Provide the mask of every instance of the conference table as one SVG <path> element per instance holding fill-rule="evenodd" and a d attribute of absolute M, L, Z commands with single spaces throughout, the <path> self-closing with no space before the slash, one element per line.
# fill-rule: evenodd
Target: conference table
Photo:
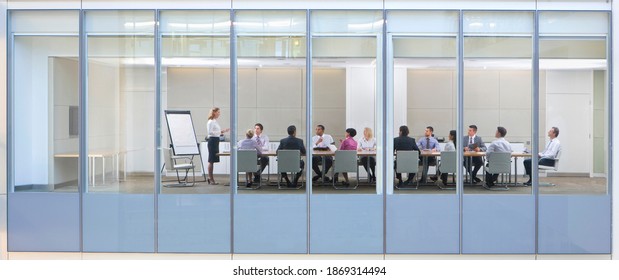
<path fill-rule="evenodd" d="M 331 156 L 335 156 L 335 151 L 327 150 L 313 150 L 311 156 L 317 156 L 321 157 L 321 161 L 323 169 L 321 181 L 326 184 L 325 179 L 326 175 L 324 171 L 324 167 L 326 164 L 326 157 Z M 367 157 L 376 156 L 376 151 L 371 151 L 364 150 L 360 151 L 357 151 L 357 157 Z M 277 150 L 270 150 L 268 151 L 263 151 L 259 156 L 277 157 Z M 218 153 L 219 156 L 229 156 L 231 155 L 230 151 L 226 151 Z M 303 157 L 304 155 L 300 155 Z M 369 165 L 369 159 L 368 162 Z"/>
<path fill-rule="evenodd" d="M 427 172 L 428 157 L 436 157 L 440 159 L 441 151 L 421 150 L 420 155 L 422 159 L 423 172 Z M 326 157 L 335 155 L 335 151 L 327 150 L 312 150 L 312 156 L 320 156 L 322 159 L 323 172 L 322 173 L 322 183 L 325 183 L 325 174 L 324 169 Z M 514 158 L 514 184 L 517 184 L 518 171 L 518 158 L 530 158 L 532 154 L 521 152 L 512 152 L 511 158 Z M 486 156 L 486 152 L 465 151 L 463 154 L 466 160 L 472 161 L 472 157 L 482 157 Z M 357 157 L 367 157 L 376 156 L 376 151 L 361 150 L 363 151 L 357 151 Z M 261 155 L 263 156 L 276 157 L 278 152 L 274 150 L 270 150 L 268 151 L 263 151 Z M 221 156 L 230 156 L 230 151 L 218 153 Z M 427 174 L 424 176 L 427 180 Z M 466 172 L 468 178 L 468 171 L 467 173 Z M 472 162 L 470 162 L 471 166 Z"/>

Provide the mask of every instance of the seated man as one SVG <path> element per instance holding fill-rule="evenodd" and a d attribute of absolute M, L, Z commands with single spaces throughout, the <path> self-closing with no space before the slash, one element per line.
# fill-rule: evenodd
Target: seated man
<path fill-rule="evenodd" d="M 409 130 L 407 126 L 404 125 L 399 127 L 399 137 L 394 138 L 394 152 L 397 152 L 399 150 L 403 150 L 408 151 L 413 150 L 420 151 L 416 143 L 414 138 L 408 137 L 409 133 Z M 398 188 L 404 184 L 410 184 L 416 173 L 409 173 L 407 179 L 403 184 L 402 177 L 401 173 L 396 173 L 396 177 L 398 180 Z M 398 168 L 395 161 L 394 164 L 394 168 Z"/>
<path fill-rule="evenodd" d="M 420 150 L 425 150 L 435 152 L 440 152 L 440 146 L 438 141 L 433 135 L 433 126 L 428 126 L 425 130 L 424 137 L 417 142 L 417 146 L 418 146 Z M 429 166 L 436 166 L 436 157 L 432 156 L 427 158 L 427 165 L 425 165 L 422 173 L 422 177 L 419 181 L 425 182 Z M 432 180 L 436 181 L 438 177 L 433 175 Z"/>
<path fill-rule="evenodd" d="M 486 147 L 481 137 L 476 135 L 477 131 L 477 125 L 470 125 L 468 129 L 468 135 L 463 137 L 464 151 L 467 152 L 471 151 L 478 152 L 486 151 Z M 483 166 L 483 162 L 481 157 L 475 156 L 473 157 L 465 157 L 464 164 L 468 172 L 471 176 L 471 182 L 477 183 L 482 181 L 477 176 L 479 169 Z M 474 168 L 471 170 L 470 162 L 472 161 Z"/>
<path fill-rule="evenodd" d="M 546 166 L 554 166 L 556 158 L 561 148 L 560 142 L 557 138 L 559 134 L 559 129 L 556 127 L 552 127 L 548 132 L 548 136 L 550 140 L 547 144 L 545 149 L 540 153 L 538 154 L 539 160 L 538 164 Z M 526 174 L 529 176 L 529 180 L 524 185 L 531 185 L 532 180 L 531 171 L 532 159 L 525 159 L 523 162 L 525 169 Z"/>
<path fill-rule="evenodd" d="M 325 129 L 324 125 L 318 124 L 315 129 L 316 133 L 312 138 L 312 149 L 328 149 L 330 145 L 334 143 L 332 136 L 324 133 Z M 322 158 L 319 156 L 312 156 L 312 169 L 317 175 L 312 178 L 312 181 L 316 181 L 323 176 L 323 172 L 327 174 L 333 163 L 333 158 L 330 156 L 324 156 L 325 166 L 323 166 L 323 171 L 320 170 L 319 165 L 322 161 Z M 325 182 L 330 182 L 330 179 L 328 177 L 324 177 Z"/>
<path fill-rule="evenodd" d="M 302 139 L 296 138 L 296 128 L 293 124 L 287 128 L 288 137 L 280 140 L 280 144 L 277 150 L 299 150 L 302 156 L 306 154 L 306 150 Z M 298 181 L 302 174 L 304 167 L 304 162 L 301 158 L 300 165 L 300 171 L 296 175 L 291 184 L 286 173 L 282 173 L 282 177 L 286 180 L 288 188 L 296 188 Z"/>
<path fill-rule="evenodd" d="M 504 138 L 507 132 L 504 127 L 498 126 L 495 135 L 497 139 L 492 142 L 487 148 L 486 156 L 492 153 L 497 152 L 512 152 L 511 146 L 509 142 Z M 499 174 L 494 174 L 486 173 L 486 176 L 484 184 L 484 188 L 491 188 L 494 184 L 497 179 Z"/>
<path fill-rule="evenodd" d="M 263 125 L 260 123 L 256 123 L 254 129 L 254 135 L 252 139 L 256 141 L 261 148 L 263 152 L 269 151 L 269 139 L 267 135 L 263 133 Z M 259 156 L 260 168 L 255 174 L 254 178 L 254 182 L 260 182 L 261 175 L 264 170 L 269 163 L 269 156 Z"/>

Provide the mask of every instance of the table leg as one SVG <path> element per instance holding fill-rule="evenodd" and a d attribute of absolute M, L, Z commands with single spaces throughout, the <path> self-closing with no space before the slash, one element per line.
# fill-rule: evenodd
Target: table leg
<path fill-rule="evenodd" d="M 116 178 L 119 182 L 120 181 L 119 172 L 119 160 L 120 154 L 116 154 L 115 156 L 116 174 Z"/>
<path fill-rule="evenodd" d="M 90 159 L 92 162 L 92 184 L 93 188 L 95 186 L 96 172 L 96 162 L 94 157 L 90 157 Z"/>
<path fill-rule="evenodd" d="M 518 160 L 518 157 L 514 157 L 514 161 L 515 167 L 514 165 L 515 172 L 514 181 L 517 186 L 517 180 L 518 174 L 517 170 L 518 162 L 517 164 Z"/>
<path fill-rule="evenodd" d="M 103 156 L 101 157 L 102 161 L 102 184 L 105 184 L 105 156 Z"/>
<path fill-rule="evenodd" d="M 325 181 L 326 174 L 325 173 L 326 160 L 325 156 L 321 156 L 322 167 L 322 171 L 321 173 L 322 177 L 321 179 L 323 184 L 327 183 Z"/>

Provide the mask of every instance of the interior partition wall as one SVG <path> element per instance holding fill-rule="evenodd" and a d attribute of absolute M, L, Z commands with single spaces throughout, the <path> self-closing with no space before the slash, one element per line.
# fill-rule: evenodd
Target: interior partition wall
<path fill-rule="evenodd" d="M 611 118 L 612 113 L 610 15 L 604 11 L 342 10 L 10 10 L 8 24 L 8 251 L 13 252 L 108 252 L 358 254 L 609 254 L 611 245 Z M 247 187 L 244 173 L 237 174 L 239 143 L 248 131 L 255 132 L 258 122 L 269 139 L 268 152 L 274 152 L 292 124 L 307 150 L 299 188 L 277 187 L 278 158 L 270 156 L 257 190 Z M 405 124 L 418 144 L 430 126 L 443 149 L 451 130 L 455 130 L 456 165 L 441 189 L 431 180 L 443 163 L 440 158 L 425 171 L 422 165 L 410 185 L 399 185 L 394 173 L 394 139 Z M 322 124 L 338 149 L 349 128 L 357 130 L 356 142 L 370 129 L 376 141 L 374 173 L 359 165 L 359 176 L 348 171 L 349 186 L 343 185 L 343 173 L 334 184 L 334 169 L 326 171 L 326 156 L 312 149 L 317 126 Z M 477 184 L 465 167 L 464 143 L 471 124 L 487 146 L 498 137 L 498 127 L 505 127 L 513 154 L 504 178 L 508 191 Z M 196 173 L 194 187 L 179 187 L 176 171 L 165 110 L 189 111 L 198 154 L 190 165 Z M 208 115 L 215 106 L 222 112 L 217 122 L 227 131 L 219 144 L 220 161 L 214 164 L 215 185 L 204 181 L 209 151 L 206 144 Z M 545 150 L 556 126 L 562 146 L 558 164 L 546 167 L 536 154 Z M 484 163 L 476 175 L 484 181 Z M 418 190 L 409 190 L 423 177 Z M 533 171 L 527 176 L 528 161 Z"/>

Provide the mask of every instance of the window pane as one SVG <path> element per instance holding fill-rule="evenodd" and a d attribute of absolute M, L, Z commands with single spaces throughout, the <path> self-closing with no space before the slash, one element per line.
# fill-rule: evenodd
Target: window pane
<path fill-rule="evenodd" d="M 154 186 L 154 141 L 148 139 L 154 136 L 154 53 L 154 26 L 153 13 L 146 11 L 87 11 L 88 77 L 88 136 L 89 168 L 92 174 L 89 180 L 89 192 L 152 193 Z"/>
<path fill-rule="evenodd" d="M 542 155 L 540 162 L 539 181 L 541 194 L 607 194 L 608 156 L 608 80 L 607 51 L 608 14 L 603 12 L 545 12 L 540 14 L 540 96 L 539 151 Z M 555 127 L 560 133 L 555 139 L 552 135 Z M 558 155 L 560 164 L 556 164 Z"/>
<path fill-rule="evenodd" d="M 165 11 L 160 14 L 164 26 L 161 39 L 162 49 L 162 106 L 164 110 L 187 112 L 190 122 L 186 122 L 188 131 L 194 131 L 192 136 L 200 148 L 200 154 L 196 154 L 197 150 L 188 153 L 187 158 L 174 158 L 183 152 L 178 151 L 180 143 L 178 137 L 175 142 L 170 136 L 170 131 L 179 131 L 183 127 L 180 123 L 172 127 L 168 126 L 178 114 L 166 114 L 162 112 L 162 133 L 164 172 L 162 194 L 193 194 L 197 193 L 220 194 L 229 193 L 229 187 L 222 185 L 208 185 L 206 180 L 208 167 L 207 128 L 207 121 L 211 108 L 219 107 L 223 110 L 219 121 L 222 126 L 228 127 L 230 90 L 229 65 L 230 46 L 229 33 L 229 11 Z M 228 157 L 222 157 L 221 162 L 214 165 L 217 181 L 227 181 L 229 173 Z M 191 162 L 195 165 L 193 170 L 178 168 Z M 229 150 L 229 142 L 225 141 L 221 143 L 221 150 Z M 190 188 L 178 188 L 178 186 L 193 186 Z M 189 171 L 188 177 L 184 176 Z"/>
<path fill-rule="evenodd" d="M 77 35 L 69 36 L 64 32 L 76 32 L 78 12 L 49 13 L 43 18 L 56 21 L 57 25 L 51 25 L 39 20 L 42 13 L 11 12 L 12 33 L 34 33 L 38 35 L 20 35 L 14 37 L 13 60 L 13 89 L 14 131 L 15 191 L 62 191 L 77 192 L 79 141 L 77 128 L 79 103 L 78 92 L 78 53 L 79 41 Z M 31 81 L 45 81 L 34 83 Z M 40 32 L 46 35 L 40 36 Z"/>

